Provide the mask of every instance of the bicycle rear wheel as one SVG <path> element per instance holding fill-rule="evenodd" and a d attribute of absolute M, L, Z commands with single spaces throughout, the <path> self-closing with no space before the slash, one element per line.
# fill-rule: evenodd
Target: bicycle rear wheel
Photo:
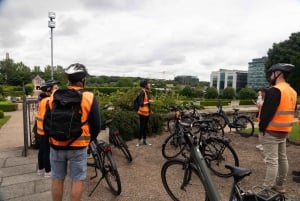
<path fill-rule="evenodd" d="M 186 144 L 184 138 L 183 139 L 183 134 L 177 133 L 175 133 L 167 137 L 162 146 L 162 154 L 164 158 L 169 159 L 177 157 L 185 148 Z"/>
<path fill-rule="evenodd" d="M 214 113 L 208 116 L 210 117 L 208 118 L 212 119 L 216 119 L 218 121 L 222 128 L 223 130 L 226 126 L 226 122 L 224 116 L 220 115 L 222 114 L 216 113 Z"/>
<path fill-rule="evenodd" d="M 226 168 L 225 169 L 225 164 L 233 164 L 231 165 L 239 166 L 239 160 L 237 155 L 235 151 L 230 145 L 224 138 L 210 137 L 209 137 L 200 145 L 200 149 L 207 163 L 207 166 L 218 176 L 226 178 L 231 176 L 232 175 L 230 170 Z"/>
<path fill-rule="evenodd" d="M 206 193 L 204 187 L 198 174 L 196 168 L 189 163 L 183 160 L 177 159 L 173 159 L 168 161 L 162 166 L 161 175 L 162 182 L 165 189 L 168 194 L 174 201 L 195 200 L 208 200 L 206 197 Z"/>
<path fill-rule="evenodd" d="M 247 117 L 245 116 L 238 116 L 235 121 L 234 124 L 236 127 L 236 131 L 243 137 L 249 137 L 253 135 L 254 131 L 254 125 L 252 121 Z"/>
<path fill-rule="evenodd" d="M 105 179 L 111 191 L 114 195 L 120 195 L 121 191 L 121 182 L 120 178 L 115 162 L 113 161 L 112 154 L 111 152 L 104 152 L 106 151 L 102 152 L 103 156 L 103 162 L 104 166 L 103 171 L 104 171 Z"/>

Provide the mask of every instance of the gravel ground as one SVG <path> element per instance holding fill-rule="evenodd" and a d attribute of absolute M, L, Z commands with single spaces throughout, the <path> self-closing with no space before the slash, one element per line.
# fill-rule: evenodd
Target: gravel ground
<path fill-rule="evenodd" d="M 166 160 L 162 157 L 161 150 L 161 146 L 164 140 L 169 134 L 165 132 L 162 134 L 149 138 L 149 142 L 153 144 L 152 146 L 144 146 L 136 147 L 135 145 L 137 141 L 135 140 L 127 142 L 133 157 L 133 161 L 129 163 L 118 149 L 113 148 L 113 156 L 116 162 L 121 179 L 122 187 L 122 193 L 118 196 L 113 196 L 109 190 L 105 181 L 103 180 L 91 197 L 86 196 L 90 193 L 98 179 L 91 180 L 87 179 L 85 183 L 85 192 L 82 200 L 87 201 L 142 201 L 146 201 L 150 200 L 157 201 L 162 201 L 171 200 L 165 191 L 161 181 L 160 175 L 161 167 Z M 255 146 L 258 140 L 256 137 L 244 138 L 234 133 L 225 135 L 233 140 L 231 144 L 239 156 L 240 166 L 251 169 L 252 174 L 244 179 L 241 184 L 242 188 L 247 190 L 251 190 L 253 186 L 262 184 L 265 174 L 265 166 L 260 151 L 255 148 Z M 287 195 L 296 201 L 300 201 L 300 184 L 292 181 L 291 171 L 296 169 L 300 170 L 300 159 L 299 155 L 300 151 L 300 146 L 288 144 L 287 150 L 289 159 L 290 168 L 286 184 L 287 190 Z M 231 187 L 232 178 L 227 178 L 227 179 L 213 177 L 222 195 L 222 200 L 228 200 L 229 190 Z M 93 168 L 89 167 L 88 171 L 89 177 L 94 174 Z M 196 197 L 192 200 L 197 200 L 197 195 Z"/>

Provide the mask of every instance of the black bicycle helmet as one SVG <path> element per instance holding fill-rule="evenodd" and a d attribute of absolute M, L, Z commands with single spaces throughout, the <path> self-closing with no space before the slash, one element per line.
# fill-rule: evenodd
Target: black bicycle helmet
<path fill-rule="evenodd" d="M 283 63 L 278 63 L 273 65 L 266 71 L 269 73 L 271 73 L 277 71 L 281 71 L 285 73 L 288 73 L 295 68 L 295 66 L 291 64 Z"/>
<path fill-rule="evenodd" d="M 64 71 L 67 76 L 69 81 L 74 82 L 81 81 L 84 77 L 88 76 L 88 73 L 86 68 L 83 64 L 75 63 L 73 64 L 72 64 L 64 70 Z"/>
<path fill-rule="evenodd" d="M 50 92 L 53 86 L 53 85 L 61 83 L 59 81 L 55 80 L 47 80 L 46 82 L 41 85 L 40 89 L 44 92 Z"/>
<path fill-rule="evenodd" d="M 140 81 L 140 86 L 144 88 L 146 87 L 146 86 L 149 82 L 149 80 L 148 79 L 144 79 Z"/>

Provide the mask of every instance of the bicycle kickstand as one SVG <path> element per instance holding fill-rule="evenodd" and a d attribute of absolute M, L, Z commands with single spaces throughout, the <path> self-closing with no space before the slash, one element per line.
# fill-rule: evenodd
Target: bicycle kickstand
<path fill-rule="evenodd" d="M 106 176 L 102 173 L 102 176 L 101 177 L 91 192 L 88 196 L 91 197 L 91 196 L 98 186 L 103 178 Z M 97 177 L 97 173 L 96 171 L 96 176 L 93 177 L 93 178 Z"/>

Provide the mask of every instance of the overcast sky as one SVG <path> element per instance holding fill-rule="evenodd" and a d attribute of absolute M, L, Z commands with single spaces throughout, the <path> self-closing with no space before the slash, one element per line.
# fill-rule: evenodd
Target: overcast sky
<path fill-rule="evenodd" d="M 249 62 L 254 58 L 266 56 L 273 43 L 277 43 L 288 39 L 291 34 L 300 31 L 300 0 L 53 0 L 49 1 L 39 0 L 0 0 L 0 60 L 4 59 L 7 51 L 15 62 L 22 62 L 29 67 L 40 66 L 43 70 L 46 65 L 51 65 L 51 51 L 50 28 L 48 28 L 48 12 L 53 10 L 56 14 L 56 27 L 53 31 L 53 50 L 54 54 L 53 63 L 65 67 L 72 63 L 77 62 L 85 64 L 92 75 L 140 76 L 141 77 L 171 79 L 178 75 L 189 75 L 196 76 L 202 81 L 209 81 L 210 73 L 221 68 L 230 69 L 247 70 Z"/>

